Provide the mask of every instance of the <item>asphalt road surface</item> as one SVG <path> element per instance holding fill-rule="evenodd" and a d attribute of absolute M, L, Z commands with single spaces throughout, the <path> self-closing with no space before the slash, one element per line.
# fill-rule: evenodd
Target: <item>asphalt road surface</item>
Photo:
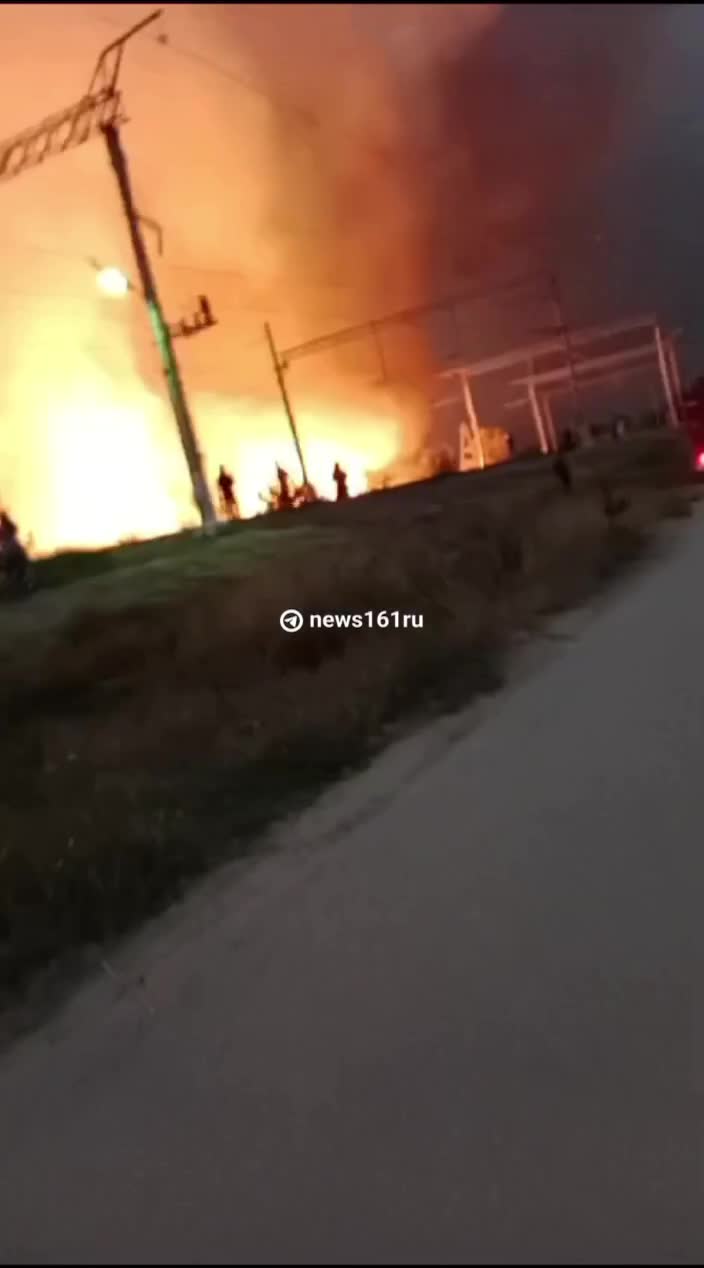
<path fill-rule="evenodd" d="M 3 1262 L 156 1263 L 701 1263 L 704 1250 L 702 1135 L 704 905 L 704 522 L 697 516 L 668 555 L 607 601 L 576 639 L 559 644 L 543 665 L 500 696 L 451 743 L 441 727 L 414 764 L 394 771 L 394 759 L 338 797 L 339 823 L 331 810 L 303 820 L 284 858 L 268 857 L 244 873 L 224 874 L 201 895 L 123 951 L 59 1018 L 0 1061 L 0 1258 Z"/>

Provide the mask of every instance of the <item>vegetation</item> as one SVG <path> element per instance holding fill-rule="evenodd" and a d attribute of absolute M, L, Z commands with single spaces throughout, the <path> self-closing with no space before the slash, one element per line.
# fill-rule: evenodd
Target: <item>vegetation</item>
<path fill-rule="evenodd" d="M 659 440 L 584 459 L 571 495 L 560 490 L 547 464 L 528 480 L 453 477 L 347 504 L 270 517 L 281 525 L 235 526 L 212 542 L 193 536 L 86 557 L 65 556 L 41 565 L 38 578 L 51 589 L 0 611 L 0 702 L 5 720 L 0 742 L 0 995 L 8 999 L 35 974 L 69 953 L 110 940 L 180 896 L 191 880 L 220 860 L 248 852 L 267 822 L 311 798 L 318 788 L 367 759 L 414 717 L 463 705 L 473 694 L 498 688 L 512 633 L 556 609 L 580 601 L 640 556 L 659 517 L 686 510 L 687 498 L 677 492 L 685 468 L 675 444 Z M 280 630 L 279 614 L 291 606 L 306 613 L 382 611 L 423 614 L 423 629 L 309 629 L 291 635 Z M 602 491 L 606 473 L 619 494 L 617 515 L 607 513 Z"/>

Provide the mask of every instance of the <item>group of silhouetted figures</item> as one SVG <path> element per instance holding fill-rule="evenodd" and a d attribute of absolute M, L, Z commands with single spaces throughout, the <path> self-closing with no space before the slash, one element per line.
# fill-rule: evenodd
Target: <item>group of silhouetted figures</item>
<path fill-rule="evenodd" d="M 289 510 L 321 500 L 312 484 L 305 482 L 297 486 L 292 483 L 289 473 L 278 464 L 276 470 L 276 482 L 267 493 L 260 496 L 266 510 Z M 234 478 L 224 465 L 220 466 L 217 483 L 221 515 L 228 520 L 240 519 L 240 514 Z M 349 499 L 348 477 L 346 472 L 337 461 L 332 474 L 336 489 L 336 501 L 340 502 Z"/>

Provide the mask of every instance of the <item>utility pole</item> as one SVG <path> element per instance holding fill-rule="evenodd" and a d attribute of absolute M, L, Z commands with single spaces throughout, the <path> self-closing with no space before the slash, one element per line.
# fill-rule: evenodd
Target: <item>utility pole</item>
<path fill-rule="evenodd" d="M 468 424 L 476 447 L 479 467 L 482 471 L 485 467 L 486 463 L 481 434 L 481 430 L 475 406 L 471 385 L 470 375 L 466 372 L 461 375 L 463 399 Z"/>
<path fill-rule="evenodd" d="M 572 402 L 574 424 L 578 435 L 584 439 L 584 420 L 573 349 L 568 325 L 565 318 L 563 298 L 559 278 L 557 271 L 548 270 L 548 279 L 551 297 L 557 328 L 563 339 L 566 363 L 568 367 Z"/>
<path fill-rule="evenodd" d="M 469 289 L 424 304 L 392 312 L 370 320 L 343 328 L 284 350 L 279 354 L 275 346 L 270 326 L 266 322 L 265 330 L 277 380 L 306 483 L 305 466 L 292 409 L 283 375 L 290 363 L 301 358 L 328 352 L 335 348 L 363 339 L 373 341 L 377 353 L 382 383 L 390 380 L 381 336 L 384 330 L 395 327 L 402 327 L 425 316 L 446 310 L 451 312 L 458 338 L 457 304 L 482 298 L 489 294 L 511 293 L 542 277 L 542 273 L 535 272 L 510 278 L 494 285 L 488 292 L 485 287 Z M 480 465 L 485 466 L 481 435 L 468 377 L 463 388 L 468 425 L 476 442 Z"/>
<path fill-rule="evenodd" d="M 660 326 L 656 322 L 654 330 L 655 348 L 665 396 L 668 424 L 674 429 L 679 427 L 679 419 L 671 373 L 666 354 L 665 345 Z"/>
<path fill-rule="evenodd" d="M 203 468 L 203 463 L 174 350 L 170 328 L 164 317 L 153 272 L 141 229 L 140 220 L 135 208 L 126 158 L 116 124 L 112 122 L 102 126 L 111 164 L 116 177 L 123 209 L 127 223 L 143 294 L 161 358 L 173 412 L 191 478 L 195 501 L 205 528 L 212 529 L 216 523 L 216 514 Z"/>
<path fill-rule="evenodd" d="M 270 325 L 267 321 L 265 325 L 265 332 L 278 385 L 300 465 L 304 487 L 310 487 L 305 462 L 294 415 L 284 376 L 284 365 L 280 361 Z"/>
<path fill-rule="evenodd" d="M 205 527 L 209 529 L 215 525 L 216 518 L 172 344 L 172 332 L 164 319 L 153 274 L 133 200 L 126 160 L 120 141 L 118 127 L 124 119 L 118 82 L 125 46 L 128 41 L 160 17 L 163 11 L 158 9 L 105 47 L 98 57 L 87 92 L 70 106 L 0 144 L 0 182 L 11 179 L 53 157 L 78 147 L 101 132 L 105 138 L 111 163 L 116 176 L 144 295 L 164 367 L 170 399 L 192 482 L 194 498 Z M 214 323 L 207 305 L 201 300 L 201 315 L 196 324 L 178 333 L 189 334 Z"/>

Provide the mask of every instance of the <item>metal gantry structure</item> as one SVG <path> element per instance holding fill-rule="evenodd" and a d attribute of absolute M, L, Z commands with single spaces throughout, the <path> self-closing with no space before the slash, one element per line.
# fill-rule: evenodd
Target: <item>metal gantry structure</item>
<path fill-rule="evenodd" d="M 121 141 L 120 126 L 125 123 L 119 79 L 126 43 L 162 16 L 162 10 L 156 10 L 105 47 L 99 54 L 87 93 L 71 105 L 0 144 L 0 181 L 7 181 L 100 135 L 104 138 L 109 158 L 117 183 L 145 302 L 161 359 L 171 405 L 189 471 L 195 503 L 206 530 L 216 525 L 216 515 L 180 371 L 173 347 L 175 337 L 195 334 L 215 324 L 207 298 L 199 296 L 199 309 L 192 320 L 172 326 L 165 319 L 154 274 L 142 231 L 146 218 L 140 216 L 135 206 L 126 155 Z"/>
<path fill-rule="evenodd" d="M 399 310 L 336 330 L 327 334 L 278 351 L 270 325 L 266 323 L 265 332 L 282 401 L 292 435 L 303 477 L 304 486 L 308 483 L 303 448 L 287 383 L 287 376 L 293 363 L 312 356 L 318 356 L 361 341 L 371 343 L 378 361 L 381 383 L 388 383 L 391 377 L 383 341 L 384 334 L 393 329 L 415 324 L 430 315 L 444 312 L 452 316 L 458 330 L 458 311 L 462 305 L 502 294 L 509 295 L 533 285 L 544 276 L 542 270 L 510 277 L 493 285 L 471 288 L 419 305 Z M 478 425 L 473 430 L 476 436 L 481 466 L 485 465 Z M 470 395 L 466 403 L 468 416 L 472 417 L 473 406 Z"/>
<path fill-rule="evenodd" d="M 605 382 L 612 378 L 646 369 L 656 369 L 661 382 L 669 425 L 675 429 L 679 425 L 678 402 L 681 398 L 681 386 L 674 333 L 664 333 L 655 315 L 649 314 L 613 323 L 574 329 L 570 336 L 570 358 L 566 356 L 562 332 L 518 346 L 499 354 L 448 368 L 437 377 L 455 392 L 435 401 L 436 407 L 463 404 L 466 422 L 475 438 L 480 435 L 480 424 L 474 398 L 474 386 L 485 375 L 513 371 L 512 383 L 522 391 L 520 398 L 511 404 L 511 408 L 526 407 L 530 409 L 540 450 L 545 454 L 558 445 L 550 403 L 553 396 L 567 392 L 574 398 L 575 382 L 580 389 L 598 381 Z M 635 346 L 604 350 L 602 345 L 620 337 L 639 338 Z M 539 370 L 538 363 L 541 359 L 558 357 L 560 363 Z"/>

